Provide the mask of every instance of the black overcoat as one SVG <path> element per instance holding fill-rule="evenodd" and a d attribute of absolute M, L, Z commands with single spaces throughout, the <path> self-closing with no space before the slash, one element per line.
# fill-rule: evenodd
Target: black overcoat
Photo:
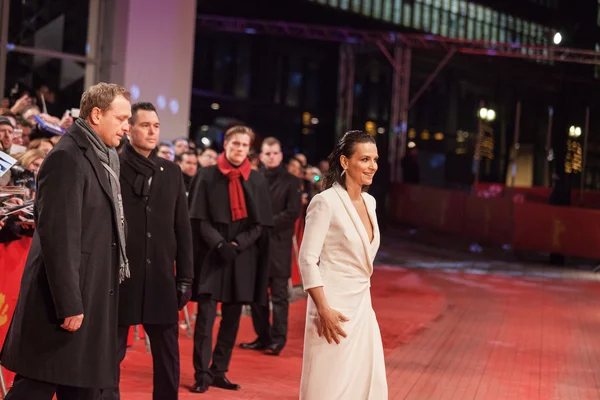
<path fill-rule="evenodd" d="M 176 284 L 176 279 L 193 279 L 192 245 L 191 230 L 185 184 L 180 167 L 169 161 L 155 156 L 151 158 L 157 168 L 152 177 L 149 191 L 145 197 L 137 187 L 136 179 L 146 179 L 134 169 L 135 159 L 130 164 L 129 159 L 143 156 L 135 154 L 133 148 L 128 148 L 120 154 L 121 164 L 121 174 L 120 178 L 125 216 L 127 224 L 127 253 L 130 265 L 131 278 L 121 283 L 119 303 L 119 325 L 156 324 L 172 324 L 178 322 L 178 306 Z"/>
<path fill-rule="evenodd" d="M 114 387 L 117 383 L 117 368 L 118 268 L 119 260 L 117 234 L 111 190 L 107 174 L 84 132 L 75 124 L 47 156 L 39 172 L 34 216 L 36 228 L 22 278 L 19 296 L 12 321 L 0 358 L 4 367 L 28 378 L 63 385 L 96 388 Z M 85 314 L 81 328 L 73 333 L 60 328 L 65 317 Z"/>
<path fill-rule="evenodd" d="M 266 180 L 259 172 L 252 171 L 247 181 L 242 180 L 248 216 L 245 220 L 232 222 L 229 198 L 229 180 L 219 170 L 217 166 L 211 166 L 200 169 L 191 184 L 189 198 L 193 240 L 195 277 L 193 299 L 197 301 L 200 296 L 208 296 L 217 301 L 228 303 L 253 303 L 266 304 L 267 298 L 269 243 L 269 230 L 273 225 L 271 205 Z M 239 254 L 234 262 L 229 265 L 224 264 L 216 249 L 217 245 L 224 240 L 230 242 L 234 240 L 239 244 Z"/>
<path fill-rule="evenodd" d="M 271 231 L 269 271 L 271 277 L 289 278 L 291 275 L 291 261 L 293 238 L 295 227 L 295 223 L 300 215 L 302 204 L 302 184 L 299 179 L 287 172 L 284 166 L 265 171 L 264 173 L 269 185 L 269 191 L 273 212 L 273 228 Z"/>

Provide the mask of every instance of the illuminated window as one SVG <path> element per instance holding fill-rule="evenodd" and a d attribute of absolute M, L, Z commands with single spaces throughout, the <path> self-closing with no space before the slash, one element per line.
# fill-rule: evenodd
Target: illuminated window
<path fill-rule="evenodd" d="M 499 30 L 498 41 L 501 43 L 506 43 L 507 41 L 506 34 L 506 30 L 503 28 L 499 28 Z"/>
<path fill-rule="evenodd" d="M 428 5 L 432 5 L 432 0 L 422 0 L 422 3 Z"/>
<path fill-rule="evenodd" d="M 597 21 L 597 25 L 600 26 L 600 0 L 598 0 L 598 4 Z"/>
<path fill-rule="evenodd" d="M 459 14 L 463 16 L 467 16 L 468 14 L 468 9 L 467 4 L 465 0 L 460 0 L 459 3 Z"/>
<path fill-rule="evenodd" d="M 496 26 L 492 26 L 491 29 L 491 37 L 490 39 L 492 43 L 496 43 L 498 40 L 498 27 Z"/>
<path fill-rule="evenodd" d="M 476 17 L 476 7 L 474 4 L 470 3 L 468 5 L 468 15 L 469 19 L 475 19 Z"/>
<path fill-rule="evenodd" d="M 492 10 L 488 8 L 486 8 L 484 14 L 484 20 L 486 24 L 492 24 Z"/>
<path fill-rule="evenodd" d="M 474 20 L 470 18 L 467 21 L 467 39 L 472 40 L 474 39 Z"/>
<path fill-rule="evenodd" d="M 507 18 L 506 14 L 500 14 L 500 16 L 499 23 L 500 27 L 505 28 L 507 24 Z"/>
<path fill-rule="evenodd" d="M 371 0 L 362 0 L 362 14 L 368 16 L 372 15 L 371 14 Z"/>
<path fill-rule="evenodd" d="M 327 0 L 318 0 L 318 3 L 323 4 L 327 4 Z"/>
<path fill-rule="evenodd" d="M 442 7 L 442 0 L 433 0 L 433 6 L 439 9 L 443 8 Z"/>
<path fill-rule="evenodd" d="M 596 79 L 600 79 L 600 67 L 599 65 L 595 65 L 594 68 L 594 78 Z M 600 44 L 596 43 L 595 46 L 595 50 L 598 52 L 600 52 Z"/>
<path fill-rule="evenodd" d="M 462 16 L 458 16 L 458 32 L 457 37 L 461 39 L 463 39 L 465 38 L 466 26 L 466 17 L 461 15 Z"/>
<path fill-rule="evenodd" d="M 382 17 L 382 1 L 384 0 L 374 0 L 373 6 L 373 10 L 372 17 L 374 18 L 381 19 Z"/>
<path fill-rule="evenodd" d="M 421 6 L 423 6 L 419 3 L 415 3 L 414 5 L 413 14 L 413 27 L 419 29 L 421 28 Z"/>
<path fill-rule="evenodd" d="M 477 6 L 477 20 L 482 21 L 484 20 L 484 7 L 480 6 Z"/>
<path fill-rule="evenodd" d="M 431 7 L 428 5 L 424 4 L 423 7 L 423 24 L 422 24 L 424 32 L 430 32 L 431 26 Z M 434 13 L 438 12 L 434 8 Z"/>
<path fill-rule="evenodd" d="M 384 21 L 392 21 L 393 15 L 393 4 L 392 0 L 384 0 L 383 17 Z"/>
<path fill-rule="evenodd" d="M 352 11 L 355 12 L 360 12 L 360 8 L 361 0 L 352 0 Z"/>
<path fill-rule="evenodd" d="M 440 34 L 440 13 L 438 9 L 434 9 L 432 16 L 431 28 L 431 32 L 434 34 Z"/>
<path fill-rule="evenodd" d="M 485 23 L 483 25 L 483 40 L 487 41 L 491 41 L 490 25 L 489 25 Z"/>
<path fill-rule="evenodd" d="M 476 21 L 475 24 L 475 40 L 483 40 L 483 36 L 482 23 L 478 21 Z"/>
<path fill-rule="evenodd" d="M 409 27 L 411 26 L 412 8 L 411 4 L 409 3 L 405 3 L 404 2 L 402 15 L 403 19 L 403 25 Z"/>
<path fill-rule="evenodd" d="M 457 14 L 458 14 L 459 8 L 459 4 L 458 0 L 452 0 L 450 9 L 452 13 Z"/>
<path fill-rule="evenodd" d="M 397 24 L 401 24 L 401 17 L 402 11 L 401 13 L 402 7 L 402 0 L 394 0 L 393 15 L 393 22 Z"/>
<path fill-rule="evenodd" d="M 350 5 L 350 0 L 340 0 L 340 8 L 344 10 L 348 10 Z"/>
<path fill-rule="evenodd" d="M 440 28 L 441 26 L 440 34 L 446 37 L 450 34 L 448 33 L 449 23 L 448 18 L 449 12 L 445 10 L 444 9 L 441 13 L 441 21 Z"/>
<path fill-rule="evenodd" d="M 493 11 L 491 17 L 491 22 L 493 26 L 497 26 L 498 24 L 498 19 L 499 13 L 497 11 Z"/>

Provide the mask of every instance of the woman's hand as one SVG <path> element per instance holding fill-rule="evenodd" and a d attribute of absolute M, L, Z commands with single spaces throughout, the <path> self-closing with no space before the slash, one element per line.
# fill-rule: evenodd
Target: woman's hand
<path fill-rule="evenodd" d="M 340 336 L 346 339 L 347 335 L 341 326 L 341 322 L 347 322 L 350 320 L 339 312 L 330 308 L 326 308 L 322 310 L 319 310 L 318 315 L 319 313 L 318 333 L 320 337 L 324 336 L 329 344 L 331 344 L 333 340 L 336 344 L 340 344 Z"/>

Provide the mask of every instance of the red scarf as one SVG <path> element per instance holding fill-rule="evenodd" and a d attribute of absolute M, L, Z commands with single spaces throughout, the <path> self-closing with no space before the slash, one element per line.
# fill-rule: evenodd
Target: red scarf
<path fill-rule="evenodd" d="M 248 180 L 251 172 L 251 164 L 247 157 L 242 164 L 238 167 L 233 166 L 225 157 L 224 153 L 218 156 L 217 165 L 221 173 L 229 179 L 229 192 L 232 221 L 235 221 L 246 218 L 248 216 L 243 188 L 239 177 L 241 177 L 245 180 Z"/>

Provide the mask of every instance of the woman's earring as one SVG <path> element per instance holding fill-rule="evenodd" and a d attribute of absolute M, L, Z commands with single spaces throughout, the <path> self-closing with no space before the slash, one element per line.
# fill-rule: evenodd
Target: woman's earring
<path fill-rule="evenodd" d="M 344 176 L 345 172 L 346 174 L 346 169 L 344 169 L 340 175 L 340 177 Z"/>

